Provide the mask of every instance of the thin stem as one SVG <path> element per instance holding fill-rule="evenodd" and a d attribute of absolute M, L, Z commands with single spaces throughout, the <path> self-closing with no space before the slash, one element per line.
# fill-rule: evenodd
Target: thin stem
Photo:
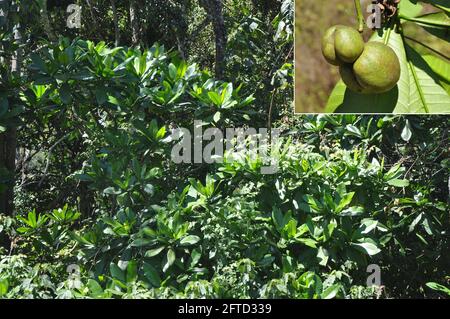
<path fill-rule="evenodd" d="M 362 33 L 364 29 L 364 18 L 361 5 L 361 1 L 359 0 L 354 0 L 356 10 L 358 21 L 358 31 Z"/>

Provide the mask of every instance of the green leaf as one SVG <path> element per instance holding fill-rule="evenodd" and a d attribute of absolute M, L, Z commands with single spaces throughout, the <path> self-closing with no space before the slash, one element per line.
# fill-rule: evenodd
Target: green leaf
<path fill-rule="evenodd" d="M 172 63 L 170 63 L 169 66 L 169 76 L 171 80 L 176 80 L 177 76 L 177 67 Z"/>
<path fill-rule="evenodd" d="M 216 123 L 220 121 L 221 116 L 221 112 L 216 112 L 213 117 L 214 122 Z"/>
<path fill-rule="evenodd" d="M 279 208 L 274 206 L 273 208 L 272 215 L 272 219 L 277 229 L 277 230 L 281 231 L 284 227 L 284 217 L 280 209 Z"/>
<path fill-rule="evenodd" d="M 172 266 L 175 261 L 176 257 L 175 251 L 173 249 L 169 249 L 167 253 L 166 257 L 164 261 L 163 270 L 163 272 L 165 272 Z"/>
<path fill-rule="evenodd" d="M 9 282 L 7 278 L 0 278 L 0 297 L 2 297 L 6 295 L 8 291 L 9 287 Z"/>
<path fill-rule="evenodd" d="M 110 271 L 111 275 L 113 278 L 118 280 L 124 283 L 126 282 L 125 274 L 119 267 L 119 266 L 114 263 L 111 263 L 110 266 Z"/>
<path fill-rule="evenodd" d="M 190 266 L 191 268 L 195 266 L 196 266 L 200 259 L 202 254 L 201 253 L 198 249 L 194 249 L 191 254 L 191 261 Z"/>
<path fill-rule="evenodd" d="M 127 267 L 127 274 L 126 279 L 127 283 L 135 282 L 136 281 L 138 276 L 137 269 L 137 262 L 134 260 L 130 261 L 129 260 Z"/>
<path fill-rule="evenodd" d="M 341 288 L 341 285 L 339 284 L 335 284 L 325 289 L 321 295 L 321 298 L 324 299 L 331 299 L 335 298 Z"/>
<path fill-rule="evenodd" d="M 161 285 L 161 279 L 157 271 L 153 266 L 148 263 L 144 263 L 143 270 L 144 270 L 144 274 L 145 276 L 154 287 L 160 287 Z"/>
<path fill-rule="evenodd" d="M 100 298 L 103 294 L 103 289 L 99 283 L 95 280 L 91 279 L 89 279 L 87 283 L 87 286 L 89 290 L 90 294 L 91 297 L 96 298 Z"/>
<path fill-rule="evenodd" d="M 136 247 L 142 247 L 150 245 L 155 241 L 151 239 L 137 238 L 139 239 L 134 240 L 131 244 L 131 246 Z"/>
<path fill-rule="evenodd" d="M 422 57 L 427 63 L 434 72 L 444 80 L 448 82 L 450 82 L 450 63 L 444 60 L 433 55 L 427 54 L 428 55 L 423 55 Z"/>
<path fill-rule="evenodd" d="M 361 131 L 355 126 L 350 124 L 349 123 L 346 127 L 347 133 L 348 135 L 352 135 L 356 136 L 360 138 L 362 137 Z"/>
<path fill-rule="evenodd" d="M 43 73 L 47 73 L 47 67 L 45 63 L 39 55 L 35 53 L 31 53 L 30 56 L 31 59 L 33 64 L 32 67 L 36 68 Z"/>
<path fill-rule="evenodd" d="M 450 296 L 450 289 L 442 285 L 435 282 L 429 282 L 425 285 L 434 290 L 443 292 Z"/>
<path fill-rule="evenodd" d="M 7 97 L 0 97 L 0 118 L 5 114 L 7 113 L 9 106 L 9 102 Z"/>
<path fill-rule="evenodd" d="M 223 88 L 221 96 L 221 101 L 223 101 L 225 103 L 229 100 L 231 99 L 233 91 L 233 85 L 234 84 L 230 83 L 226 85 L 227 86 Z"/>
<path fill-rule="evenodd" d="M 413 3 L 409 0 L 404 0 L 399 2 L 399 10 L 400 16 L 412 18 L 416 17 L 422 13 L 423 9 L 423 5 L 419 3 Z"/>
<path fill-rule="evenodd" d="M 152 257 L 156 256 L 162 251 L 165 249 L 165 246 L 161 246 L 163 247 L 159 247 L 154 249 L 149 250 L 145 253 L 145 257 L 151 258 Z"/>
<path fill-rule="evenodd" d="M 107 195 L 118 195 L 122 193 L 122 191 L 121 190 L 117 190 L 113 187 L 109 187 L 105 189 L 104 189 L 103 193 Z"/>
<path fill-rule="evenodd" d="M 431 13 L 427 14 L 417 17 L 410 17 L 402 15 L 401 14 L 399 18 L 414 22 L 420 25 L 428 26 L 432 26 L 446 28 L 450 28 L 450 17 L 444 12 L 437 12 L 435 13 Z"/>
<path fill-rule="evenodd" d="M 399 111 L 414 113 L 450 113 L 450 97 L 442 86 L 439 86 L 437 76 L 422 57 L 410 46 L 406 45 L 406 50 L 408 57 L 408 70 L 410 90 L 409 99 L 409 103 L 405 108 L 405 104 Z"/>
<path fill-rule="evenodd" d="M 374 255 L 375 255 L 382 251 L 375 245 L 376 244 L 365 242 L 367 243 L 352 243 L 352 246 L 361 251 L 366 253 L 371 256 Z"/>
<path fill-rule="evenodd" d="M 222 104 L 222 101 L 220 95 L 218 93 L 211 91 L 212 92 L 208 92 L 208 96 L 211 101 L 212 101 L 214 105 L 219 106 L 223 105 Z"/>
<path fill-rule="evenodd" d="M 200 241 L 200 237 L 194 235 L 190 235 L 185 237 L 180 240 L 180 244 L 183 246 L 186 246 L 193 245 Z"/>
<path fill-rule="evenodd" d="M 324 266 L 326 266 L 328 262 L 329 258 L 329 254 L 328 251 L 324 248 L 323 247 L 319 247 L 317 254 L 317 258 L 321 261 L 319 261 L 319 265 Z"/>
<path fill-rule="evenodd" d="M 346 194 L 345 194 L 343 198 L 340 200 L 339 204 L 336 208 L 335 212 L 338 213 L 339 213 L 352 202 L 353 198 L 355 194 L 355 192 L 351 192 Z"/>
<path fill-rule="evenodd" d="M 360 206 L 353 206 L 348 208 L 343 210 L 343 211 L 339 213 L 339 216 L 356 216 L 360 215 L 364 213 L 364 208 Z"/>
<path fill-rule="evenodd" d="M 97 102 L 100 105 L 104 104 L 108 99 L 108 97 L 104 88 L 98 88 L 95 90 L 95 94 Z"/>
<path fill-rule="evenodd" d="M 403 130 L 402 131 L 401 135 L 402 139 L 406 142 L 409 142 L 412 136 L 411 126 L 409 120 L 406 120 L 406 124 Z"/>
<path fill-rule="evenodd" d="M 295 238 L 296 241 L 301 243 L 309 247 L 313 248 L 317 248 L 316 243 L 318 243 L 314 240 L 309 238 Z"/>
<path fill-rule="evenodd" d="M 59 89 L 60 96 L 61 100 L 64 104 L 68 104 L 71 103 L 72 99 L 71 90 L 68 84 L 67 83 L 63 83 Z"/>
<path fill-rule="evenodd" d="M 388 183 L 388 184 L 395 187 L 405 187 L 409 186 L 409 182 L 408 180 L 400 179 L 393 179 L 386 182 Z"/>

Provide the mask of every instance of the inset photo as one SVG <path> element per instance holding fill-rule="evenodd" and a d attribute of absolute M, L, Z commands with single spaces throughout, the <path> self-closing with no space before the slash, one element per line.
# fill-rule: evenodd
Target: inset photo
<path fill-rule="evenodd" d="M 295 61 L 295 113 L 302 113 L 434 114 L 450 114 L 450 5 L 449 1 L 383 0 L 366 0 L 314 1 L 296 0 Z"/>

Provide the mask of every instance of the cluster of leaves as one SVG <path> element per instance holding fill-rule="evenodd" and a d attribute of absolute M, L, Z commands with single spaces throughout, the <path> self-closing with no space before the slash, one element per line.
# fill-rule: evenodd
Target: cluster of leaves
<path fill-rule="evenodd" d="M 446 133 L 438 127 L 448 128 L 448 123 L 435 124 L 434 118 L 372 117 L 350 115 L 338 117 L 326 116 L 301 118 L 273 152 L 279 167 L 277 174 L 261 175 L 262 158 L 243 153 L 239 162 L 227 153 L 223 162 L 215 164 L 206 176 L 179 181 L 180 187 L 169 192 L 157 186 L 160 176 L 153 160 L 145 167 L 134 159 L 124 168 L 118 153 L 102 163 L 120 166 L 122 174 L 112 178 L 97 173 L 102 167 L 88 166 L 79 178 L 86 179 L 98 195 L 95 220 L 72 225 L 78 215 L 67 208 L 45 215 L 31 213 L 26 217 L 19 217 L 17 250 L 23 254 L 32 251 L 32 257 L 56 255 L 58 261 L 66 266 L 73 263 L 80 267 L 76 283 L 63 267 L 52 266 L 51 284 L 34 284 L 33 293 L 42 296 L 88 298 L 173 298 L 177 297 L 238 298 L 323 298 L 378 297 L 381 290 L 364 288 L 368 264 L 378 264 L 382 270 L 382 279 L 386 296 L 413 296 L 433 294 L 426 285 L 444 291 L 449 261 L 446 252 L 448 245 L 448 194 L 439 188 L 439 180 L 448 180 L 444 174 L 426 184 L 421 181 L 422 169 L 428 169 L 436 175 L 442 170 L 448 172 L 448 158 L 429 150 L 440 146 Z M 20 269 L 42 265 L 29 258 L 20 261 L 8 258 L 2 262 L 21 275 L 6 273 L 2 281 L 10 283 L 5 296 L 18 297 L 14 276 L 24 276 Z M 110 146 L 124 147 L 119 140 L 110 140 Z M 140 135 L 128 135 L 130 146 Z M 418 161 L 431 159 L 432 163 L 415 166 Z M 105 168 L 104 172 L 114 175 L 115 168 Z M 147 148 L 157 152 L 157 144 Z M 62 226 L 66 220 L 73 226 Z"/>
<path fill-rule="evenodd" d="M 31 55 L 30 77 L 31 85 L 23 94 L 22 101 L 26 106 L 27 130 L 21 130 L 21 146 L 30 151 L 39 165 L 29 167 L 25 182 L 21 183 L 28 192 L 38 192 L 43 202 L 38 205 L 45 209 L 57 198 L 66 201 L 78 198 L 78 181 L 71 179 L 66 182 L 59 173 L 63 171 L 63 178 L 73 174 L 94 157 L 90 164 L 93 168 L 91 177 L 96 176 L 96 183 L 102 183 L 107 187 L 127 188 L 139 182 L 147 193 L 150 189 L 150 179 L 154 179 L 161 175 L 161 170 L 170 169 L 168 159 L 161 160 L 161 155 L 168 146 L 160 142 L 166 135 L 166 125 L 190 127 L 195 119 L 202 119 L 204 125 L 222 127 L 248 121 L 254 99 L 251 94 L 242 98 L 240 92 L 242 86 L 236 87 L 232 84 L 214 80 L 207 71 L 201 71 L 196 64 L 188 64 L 174 53 L 167 53 L 163 47 L 156 45 L 144 51 L 122 47 L 111 49 L 102 42 L 95 44 L 89 41 L 61 39 L 58 44 L 44 48 L 41 53 Z M 42 196 L 41 185 L 62 185 L 57 190 L 61 195 Z M 158 182 L 162 185 L 176 183 L 177 174 L 167 174 Z M 83 176 L 83 182 L 88 181 L 90 176 Z M 171 167 L 182 172 L 183 168 Z M 125 180 L 115 181 L 126 176 Z M 125 167 L 131 167 L 127 173 Z M 50 196 L 51 202 L 45 201 Z"/>
<path fill-rule="evenodd" d="M 266 123 L 270 100 L 269 93 L 273 91 L 273 104 L 278 105 L 269 116 L 276 118 L 291 107 L 292 99 L 292 50 L 292 0 L 272 1 L 263 3 L 236 0 L 224 1 L 223 12 L 227 36 L 225 79 L 232 79 L 234 85 L 215 82 L 208 71 L 214 63 L 214 33 L 211 19 L 197 0 L 180 0 L 165 2 L 150 0 L 136 2 L 140 27 L 140 50 L 106 48 L 104 42 L 114 43 L 114 10 L 109 2 L 90 2 L 83 9 L 83 21 L 81 29 L 66 29 L 68 1 L 34 1 L 28 0 L 14 2 L 13 6 L 8 8 L 8 1 L 3 1 L 2 29 L 0 50 L 4 58 L 0 64 L 0 134 L 7 129 L 26 124 L 27 129 L 18 131 L 19 158 L 16 172 L 21 171 L 15 190 L 17 210 L 48 210 L 56 207 L 56 203 L 77 201 L 78 193 L 85 193 L 85 184 L 64 179 L 82 166 L 85 161 L 95 154 L 95 142 L 83 144 L 83 135 L 87 129 L 96 138 L 103 139 L 103 130 L 97 131 L 95 127 L 102 126 L 105 113 L 109 113 L 108 120 L 113 122 L 116 115 L 111 109 L 118 109 L 117 103 L 128 105 L 127 113 L 132 114 L 132 103 L 151 120 L 155 119 L 159 125 L 174 123 L 181 126 L 191 121 L 194 117 L 213 122 L 215 126 L 232 125 L 236 119 L 246 123 L 251 115 L 253 124 Z M 131 45 L 130 2 L 116 1 L 120 45 Z M 23 56 L 21 76 L 11 74 L 9 64 L 19 47 Z M 242 112 L 234 103 L 237 95 L 249 97 L 248 104 L 252 94 L 257 101 Z M 144 60 L 153 54 L 160 55 L 148 75 L 134 68 L 151 68 Z M 132 62 L 123 70 L 114 70 L 118 65 L 134 55 L 142 56 L 142 62 Z M 63 38 L 57 39 L 59 35 L 71 38 L 95 39 L 101 43 L 89 44 Z M 186 106 L 182 104 L 190 95 L 198 95 L 199 101 Z M 12 171 L 7 175 L 0 171 L 1 184 L 11 181 Z M 164 47 L 178 47 L 180 54 L 165 52 Z M 14 26 L 21 33 L 22 41 L 14 39 Z M 158 63 L 164 66 L 164 75 L 157 73 Z M 35 74 L 29 74 L 28 67 L 32 62 Z M 251 66 L 243 68 L 244 60 L 251 60 Z M 106 100 L 111 95 L 118 100 Z M 161 44 L 150 47 L 156 40 Z M 151 93 L 152 99 L 143 99 Z M 241 46 L 250 41 L 252 45 Z M 158 81 L 149 81 L 152 76 Z"/>

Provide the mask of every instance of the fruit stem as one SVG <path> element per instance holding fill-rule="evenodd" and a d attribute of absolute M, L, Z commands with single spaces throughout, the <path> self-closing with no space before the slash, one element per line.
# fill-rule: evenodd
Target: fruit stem
<path fill-rule="evenodd" d="M 359 0 L 354 0 L 358 21 L 358 30 L 361 34 L 363 32 L 364 28 L 364 18 L 361 5 L 361 1 Z"/>

